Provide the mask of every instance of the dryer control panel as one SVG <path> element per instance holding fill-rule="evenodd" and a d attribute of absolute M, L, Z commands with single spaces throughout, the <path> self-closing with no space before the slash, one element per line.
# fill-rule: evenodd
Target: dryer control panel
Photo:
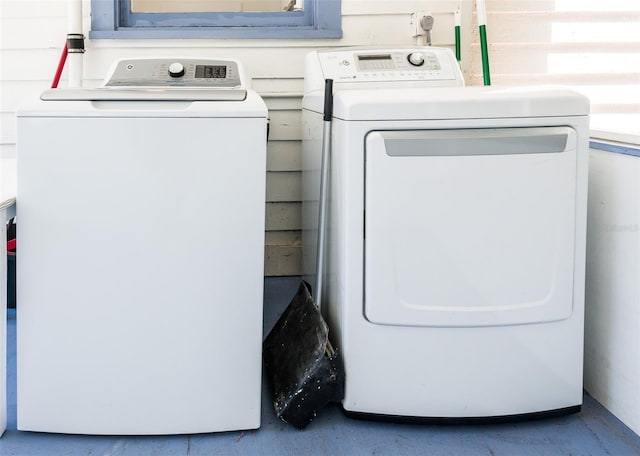
<path fill-rule="evenodd" d="M 350 48 L 312 52 L 307 56 L 305 82 L 306 92 L 323 87 L 324 83 L 320 78 L 333 79 L 336 84 L 348 84 L 351 88 L 365 87 L 371 89 L 378 83 L 383 87 L 389 87 L 396 83 L 400 87 L 406 87 L 408 82 L 412 86 L 464 86 L 464 80 L 453 52 L 449 48 L 426 47 L 416 48 L 376 48 Z"/>
<path fill-rule="evenodd" d="M 117 62 L 103 83 L 104 87 L 164 87 L 207 88 L 230 88 L 243 86 L 239 67 L 237 62 L 232 60 L 206 59 L 153 59 L 124 59 Z"/>

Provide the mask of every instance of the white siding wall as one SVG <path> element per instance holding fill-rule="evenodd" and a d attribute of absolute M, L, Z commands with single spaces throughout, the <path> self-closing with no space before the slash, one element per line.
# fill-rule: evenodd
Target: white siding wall
<path fill-rule="evenodd" d="M 584 382 L 587 391 L 635 432 L 640 435 L 640 167 L 640 157 L 591 150 L 590 157 L 586 277 L 585 351 Z"/>
<path fill-rule="evenodd" d="M 87 40 L 84 72 L 85 86 L 95 86 L 104 78 L 113 61 L 120 58 L 162 56 L 196 56 L 237 58 L 243 62 L 256 90 L 264 97 L 270 112 L 271 130 L 268 153 L 266 226 L 266 275 L 295 275 L 300 273 L 300 129 L 304 55 L 312 49 L 336 46 L 367 45 L 411 45 L 415 43 L 410 13 L 421 10 L 431 11 L 435 18 L 435 26 L 432 34 L 434 45 L 452 45 L 454 41 L 453 14 L 458 2 L 449 0 L 427 1 L 343 0 L 343 39 L 337 40 Z M 1 98 L 0 121 L 0 195 L 15 192 L 15 112 L 22 99 L 48 88 L 56 68 L 67 31 L 67 3 L 63 0 L 0 0 L 0 80 Z M 90 27 L 90 1 L 84 0 L 84 30 L 87 37 Z M 463 21 L 470 25 L 472 1 L 464 0 L 465 10 Z M 470 40 L 470 27 L 463 27 L 463 43 Z M 67 83 L 63 73 L 62 88 Z"/>

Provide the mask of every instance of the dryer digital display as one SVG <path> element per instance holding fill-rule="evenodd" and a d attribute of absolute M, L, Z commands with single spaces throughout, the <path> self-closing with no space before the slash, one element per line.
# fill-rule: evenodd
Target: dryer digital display
<path fill-rule="evenodd" d="M 397 68 L 390 54 L 380 55 L 379 53 L 374 55 L 357 55 L 358 67 L 360 71 L 390 70 Z"/>

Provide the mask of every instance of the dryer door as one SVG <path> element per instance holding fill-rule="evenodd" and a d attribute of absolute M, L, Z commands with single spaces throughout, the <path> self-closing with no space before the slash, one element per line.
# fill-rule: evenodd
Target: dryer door
<path fill-rule="evenodd" d="M 575 131 L 568 127 L 400 131 L 373 131 L 365 139 L 365 247 L 364 314 L 370 322 L 379 324 L 425 326 L 485 326 L 533 323 L 565 319 L 572 313 L 573 289 L 577 140 Z"/>

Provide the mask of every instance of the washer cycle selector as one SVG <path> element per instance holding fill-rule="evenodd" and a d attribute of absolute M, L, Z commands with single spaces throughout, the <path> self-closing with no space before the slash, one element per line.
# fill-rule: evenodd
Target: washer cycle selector
<path fill-rule="evenodd" d="M 425 58 L 423 54 L 418 52 L 413 52 L 408 55 L 408 60 L 412 65 L 416 66 L 420 66 L 424 64 Z"/>
<path fill-rule="evenodd" d="M 175 78 L 184 76 L 185 72 L 185 68 L 184 68 L 183 64 L 176 62 L 177 63 L 172 63 L 169 67 L 169 68 L 168 72 L 171 77 Z"/>

